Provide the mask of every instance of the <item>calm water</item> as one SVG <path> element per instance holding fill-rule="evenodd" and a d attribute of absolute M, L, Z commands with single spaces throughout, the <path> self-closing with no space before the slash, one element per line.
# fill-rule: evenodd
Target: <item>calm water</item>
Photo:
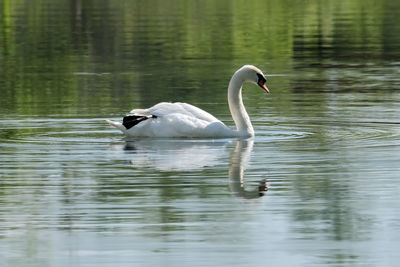
<path fill-rule="evenodd" d="M 392 0 L 314 1 L 106 1 L 67 0 L 49 1 L 0 0 L 0 256 L 3 266 L 336 266 L 395 266 L 400 259 L 400 38 L 400 2 Z M 126 141 L 120 133 L 106 124 L 105 119 L 119 120 L 130 109 L 150 106 L 161 101 L 183 101 L 199 106 L 232 126 L 226 99 L 226 88 L 232 72 L 244 64 L 254 64 L 268 74 L 269 96 L 251 84 L 245 87 L 244 100 L 254 125 L 257 137 L 247 140 L 147 139 Z"/>

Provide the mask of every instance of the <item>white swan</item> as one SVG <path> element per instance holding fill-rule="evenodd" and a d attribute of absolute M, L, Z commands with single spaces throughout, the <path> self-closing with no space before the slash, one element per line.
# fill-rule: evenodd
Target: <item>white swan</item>
<path fill-rule="evenodd" d="M 234 137 L 249 137 L 254 136 L 254 131 L 249 117 L 245 109 L 242 99 L 242 86 L 244 82 L 250 82 L 256 84 L 262 88 L 268 93 L 269 91 L 265 84 L 267 80 L 261 70 L 254 66 L 250 65 L 245 65 L 234 73 L 229 83 L 228 92 L 228 101 L 230 110 L 237 129 L 233 130 L 207 112 L 187 103 L 169 103 L 163 102 L 147 109 L 135 109 L 125 116 L 122 123 L 107 120 L 108 123 L 120 130 L 129 137 L 190 137 L 211 138 Z"/>

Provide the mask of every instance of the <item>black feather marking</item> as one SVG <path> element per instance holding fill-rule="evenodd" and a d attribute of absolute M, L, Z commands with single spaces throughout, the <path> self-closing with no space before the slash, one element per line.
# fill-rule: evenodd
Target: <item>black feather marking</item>
<path fill-rule="evenodd" d="M 123 119 L 123 123 L 122 123 L 126 129 L 129 129 L 133 127 L 139 123 L 148 119 L 153 118 L 157 118 L 157 116 L 151 115 L 149 116 L 137 115 L 131 114 L 133 115 L 126 115 Z"/>

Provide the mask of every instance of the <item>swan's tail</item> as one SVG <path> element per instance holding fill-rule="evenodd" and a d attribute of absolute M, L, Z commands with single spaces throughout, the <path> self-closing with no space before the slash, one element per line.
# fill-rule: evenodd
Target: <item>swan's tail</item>
<path fill-rule="evenodd" d="M 122 125 L 122 123 L 117 122 L 109 120 L 106 120 L 106 122 L 112 126 L 113 126 L 118 129 L 122 131 L 124 134 L 126 131 L 126 129 L 124 125 Z"/>

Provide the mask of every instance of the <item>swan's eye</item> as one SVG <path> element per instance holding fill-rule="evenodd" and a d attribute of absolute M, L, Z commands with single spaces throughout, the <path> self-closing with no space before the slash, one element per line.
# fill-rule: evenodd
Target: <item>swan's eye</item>
<path fill-rule="evenodd" d="M 257 72 L 258 79 L 257 83 L 259 87 L 260 87 L 266 91 L 268 93 L 269 93 L 269 89 L 267 87 L 265 83 L 266 83 L 266 78 L 262 75 L 258 73 Z"/>
<path fill-rule="evenodd" d="M 262 75 L 258 73 L 257 72 L 258 80 L 257 84 L 262 85 L 264 85 L 266 82 L 266 78 Z"/>

